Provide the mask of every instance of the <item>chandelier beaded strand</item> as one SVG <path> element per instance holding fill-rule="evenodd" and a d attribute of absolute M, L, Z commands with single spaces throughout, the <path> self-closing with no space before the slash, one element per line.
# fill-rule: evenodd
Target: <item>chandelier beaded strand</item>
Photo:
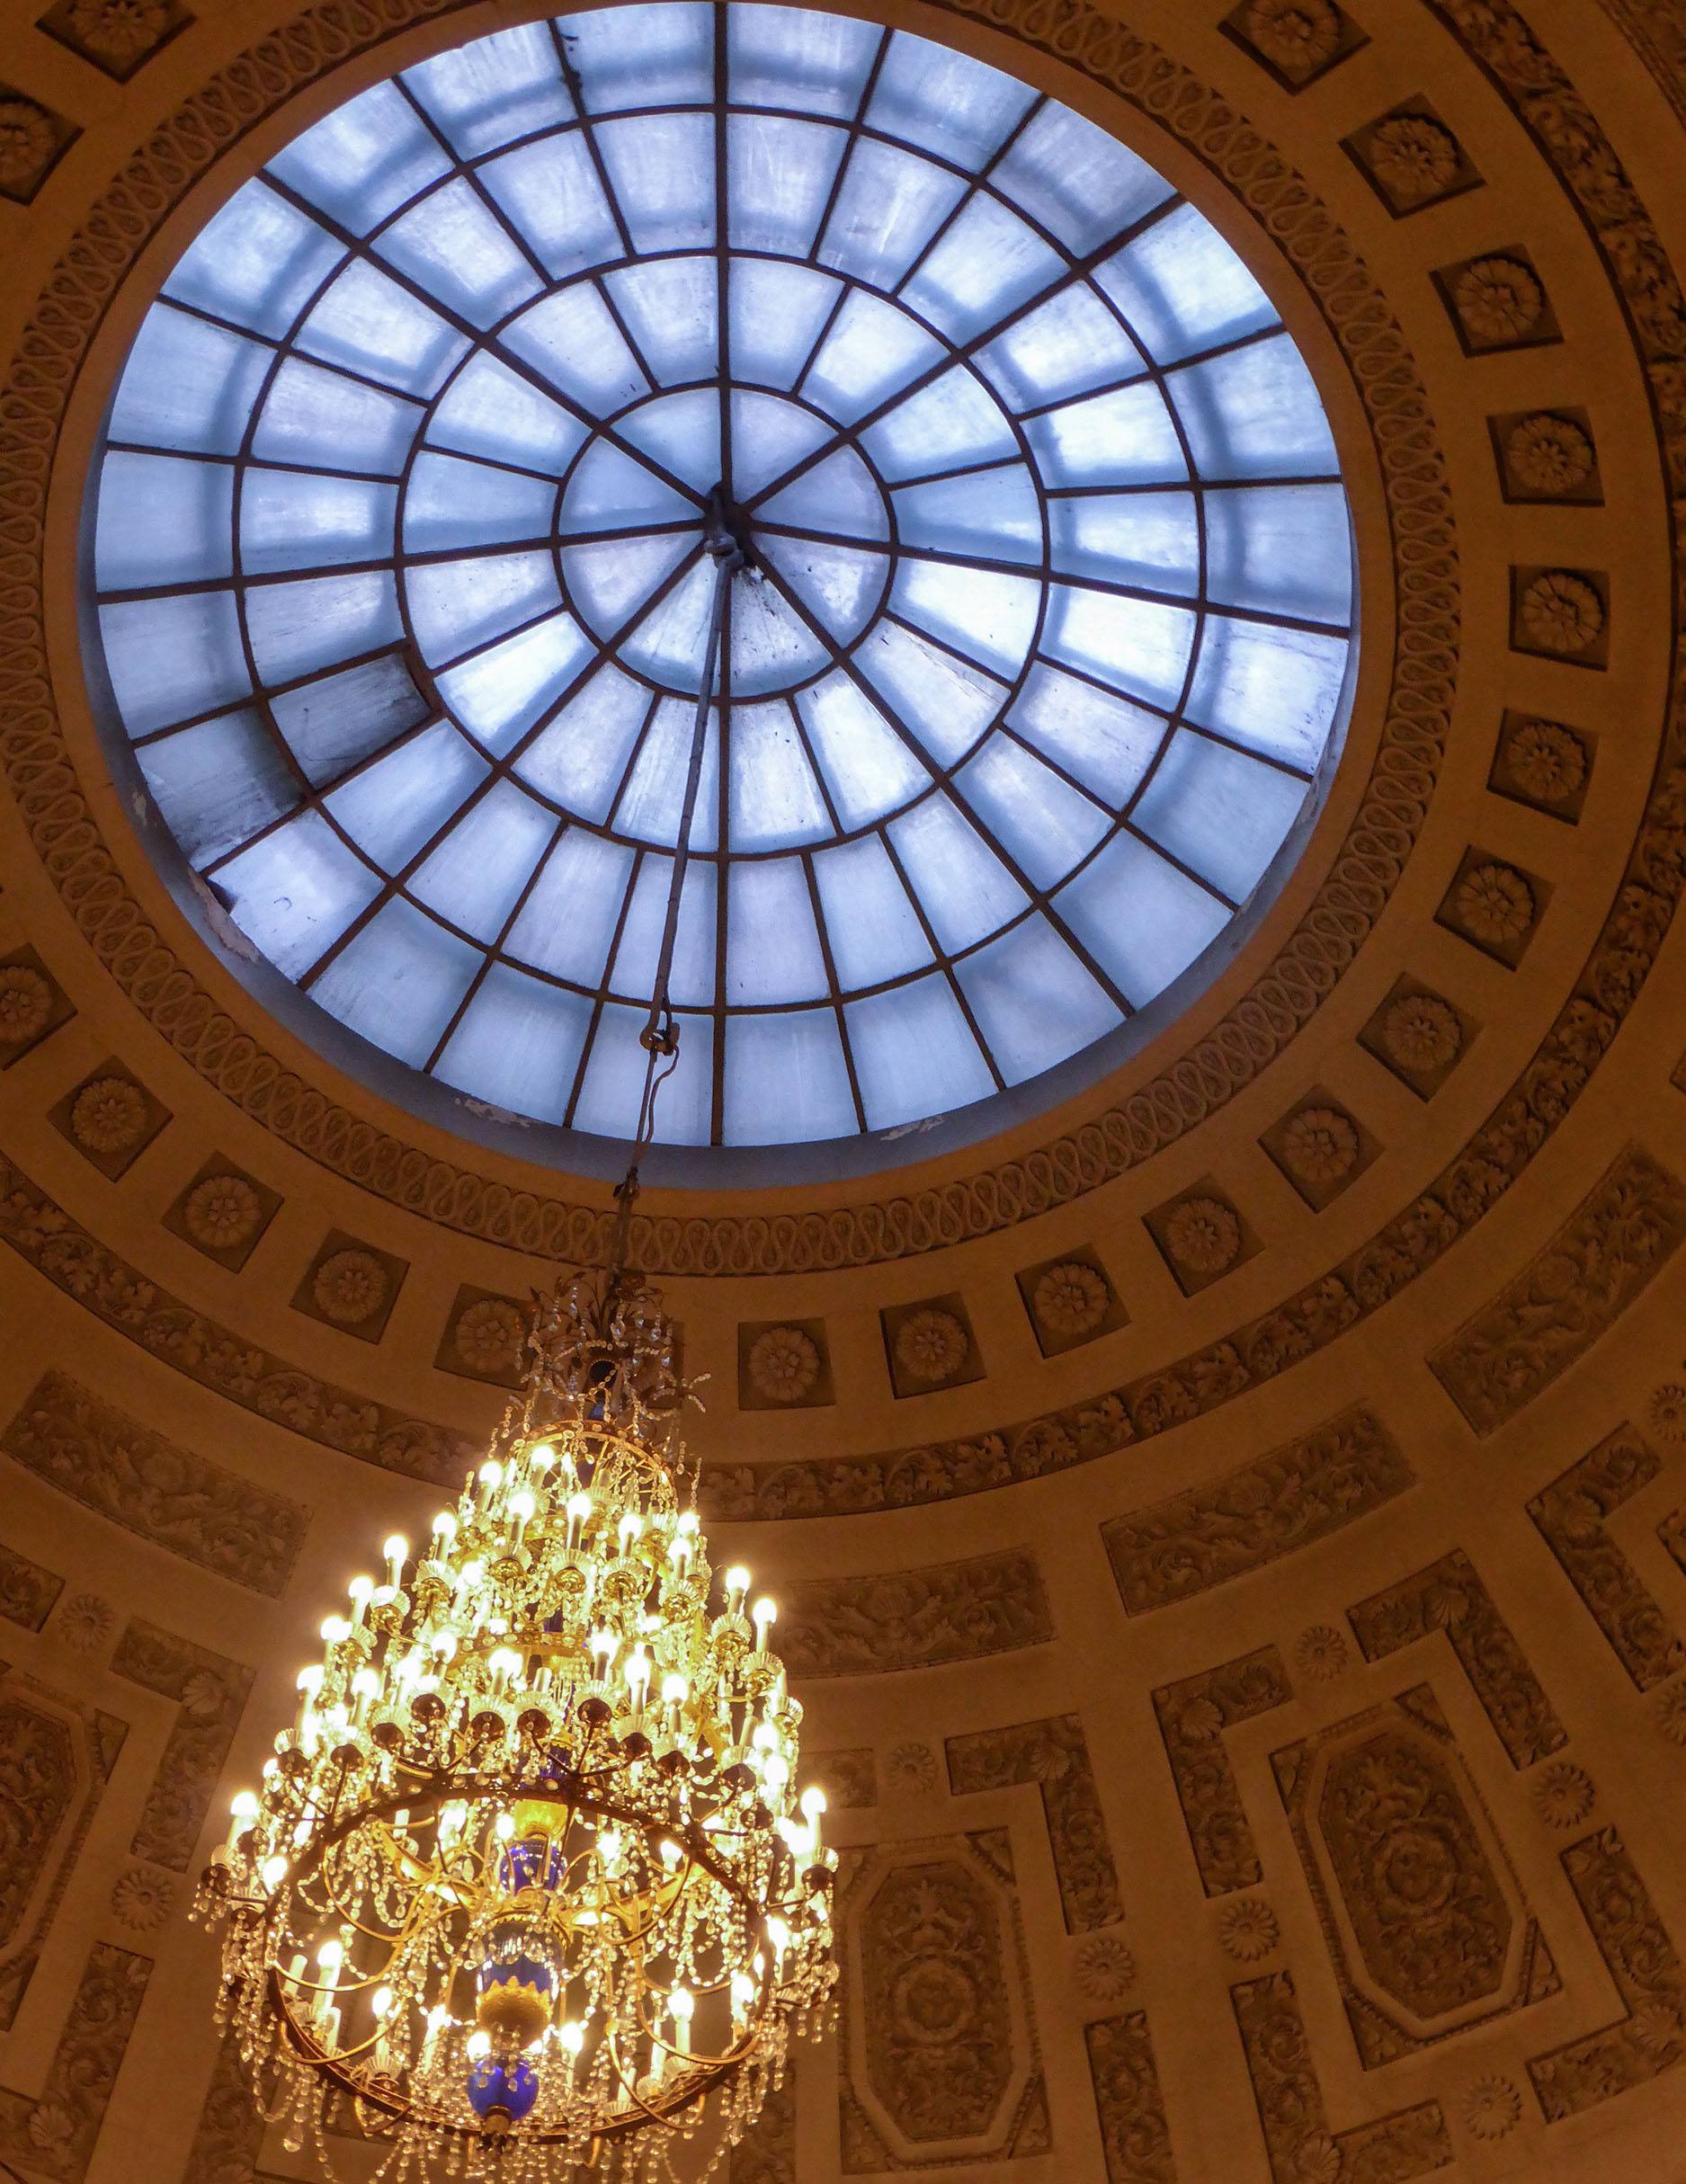
<path fill-rule="evenodd" d="M 261 1788 L 235 1797 L 228 1836 L 202 1878 L 194 1911 L 223 1925 L 222 2014 L 292 2151 L 309 2144 L 332 2175 L 327 2134 L 354 2128 L 388 2148 L 377 2176 L 556 2184 L 583 2165 L 620 2184 L 672 2179 L 674 2141 L 709 2128 L 692 2175 L 712 2173 L 782 2077 L 791 2033 L 817 2028 L 834 1980 L 829 1895 L 836 1858 L 821 1841 L 822 1792 L 795 1790 L 801 1709 L 768 1642 L 776 1612 L 739 1567 L 714 1582 L 677 1422 L 687 1392 L 675 1371 L 673 1328 L 650 1287 L 619 1269 L 570 1279 L 537 1309 L 526 1380 L 454 1508 L 440 1511 L 424 1550 L 388 1538 L 384 1581 L 352 1580 L 348 1610 L 323 1623 L 323 1658 L 299 1673 L 298 1715 L 263 1765 Z"/>

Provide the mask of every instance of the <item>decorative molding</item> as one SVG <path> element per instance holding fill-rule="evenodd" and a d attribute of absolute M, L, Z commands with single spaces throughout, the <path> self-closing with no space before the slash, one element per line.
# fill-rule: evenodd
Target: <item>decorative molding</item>
<path fill-rule="evenodd" d="M 842 1811 L 872 1809 L 879 1801 L 876 1756 L 870 1746 L 814 1752 L 807 1757 L 804 1772 L 824 1788 L 831 1809 Z"/>
<path fill-rule="evenodd" d="M 1226 1729 L 1289 1702 L 1294 1694 L 1276 1647 L 1270 1645 L 1153 1691 L 1153 1703 L 1205 1894 L 1211 1898 L 1256 1885 L 1263 1873 L 1235 1774 L 1222 1740 Z"/>
<path fill-rule="evenodd" d="M 284 1593 L 310 1517 L 306 1507 L 227 1471 L 138 1423 L 62 1373 L 45 1374 L 0 1437 L 0 1448 L 18 1465 L 136 1536 L 231 1582 L 273 1598 Z"/>
<path fill-rule="evenodd" d="M 1101 1531 L 1127 1615 L 1137 1615 L 1187 1599 L 1265 1566 L 1283 1555 L 1327 1537 L 1403 1492 L 1415 1481 L 1402 1451 L 1372 1412 L 1360 1404 L 1303 1437 L 1214 1480 L 1146 1508 L 1104 1521 Z"/>
<path fill-rule="evenodd" d="M 68 1091 L 49 1111 L 48 1119 L 89 1163 L 112 1181 L 120 1180 L 172 1119 L 169 1111 L 119 1057 L 111 1056 Z"/>
<path fill-rule="evenodd" d="M 253 2097 L 251 2076 L 239 2056 L 236 2036 L 230 2031 L 221 2039 L 181 2184 L 254 2184 L 265 2127 L 263 2116 Z"/>
<path fill-rule="evenodd" d="M 31 1632 L 40 1631 L 63 1591 L 67 1580 L 0 1542 L 0 1617 Z"/>
<path fill-rule="evenodd" d="M 1416 95 L 1399 103 L 1341 140 L 1343 147 L 1393 218 L 1402 218 L 1480 185 L 1483 178 L 1450 127 L 1427 98 Z"/>
<path fill-rule="evenodd" d="M 1084 2032 L 1101 2134 L 1108 2184 L 1174 2184 L 1177 2173 L 1146 2015 L 1143 2010 L 1086 2023 Z"/>
<path fill-rule="evenodd" d="M 0 1070 L 11 1068 L 76 1014 L 72 1003 L 35 949 L 27 946 L 0 957 Z M 0 131 L 4 130 L 7 99 L 0 85 Z M 0 178 L 0 195 L 4 194 L 4 181 Z M 0 176 L 4 171 L 0 158 Z"/>
<path fill-rule="evenodd" d="M 947 1739 L 946 1752 L 950 1787 L 956 1796 L 1035 1782 L 1039 1793 L 1066 1932 L 1084 1933 L 1115 1923 L 1124 1915 L 1107 1828 L 1081 1723 L 1074 1715 L 1050 1717 Z"/>
<path fill-rule="evenodd" d="M 1686 1649 L 1662 1609 L 1606 1526 L 1608 1517 L 1660 1475 L 1661 1460 L 1631 1426 L 1623 1424 L 1527 1503 L 1528 1511 L 1636 1688 L 1648 1691 L 1686 1665 Z"/>
<path fill-rule="evenodd" d="M 39 21 L 39 28 L 118 83 L 124 83 L 194 20 L 179 0 L 58 0 Z"/>
<path fill-rule="evenodd" d="M 972 1383 L 984 1377 L 985 1369 L 963 1296 L 955 1292 L 880 1310 L 879 1317 L 893 1394 L 900 1399 Z"/>
<path fill-rule="evenodd" d="M 906 1571 L 862 1576 L 786 1581 L 781 1587 L 778 1648 L 790 1675 L 802 1679 L 880 1674 L 932 1667 L 1050 1643 L 1055 1633 L 1035 1556 L 1021 1548 Z"/>
<path fill-rule="evenodd" d="M 1457 1549 L 1348 1609 L 1348 1618 L 1367 1660 L 1376 1662 L 1439 1633 L 1448 1640 L 1486 1716 L 1503 1743 L 1513 1768 L 1525 1769 L 1564 1746 L 1568 1735 L 1513 1635 L 1464 1550 Z"/>
<path fill-rule="evenodd" d="M 1686 1186 L 1641 1146 L 1627 1145 L 1568 1220 L 1523 1271 L 1428 1357 L 1430 1367 L 1475 1431 L 1485 1437 L 1516 1414 L 1581 1357 L 1648 1286 L 1686 1237 Z"/>
<path fill-rule="evenodd" d="M 742 1411 L 785 1410 L 828 1405 L 836 1400 L 824 1319 L 807 1318 L 741 1323 L 737 1331 L 737 1404 Z"/>
<path fill-rule="evenodd" d="M 102 1942 L 91 1950 L 39 2098 L 0 2089 L 0 2154 L 21 2164 L 32 2176 L 53 2180 L 55 2184 L 78 2184 L 87 2171 L 100 2128 L 152 1971 L 152 1959 Z"/>
<path fill-rule="evenodd" d="M 135 1619 L 127 1626 L 112 1660 L 112 1672 L 177 1703 L 178 1711 L 137 1823 L 129 1848 L 134 1855 L 180 1873 L 188 1870 L 254 1680 L 254 1671 L 146 1622 Z"/>
<path fill-rule="evenodd" d="M 1332 2132 L 1290 1972 L 1282 1971 L 1232 1987 L 1231 1997 L 1274 2184 L 1398 2184 L 1449 2164 L 1453 2157 L 1441 2108 L 1433 2100 L 1404 2108 L 1338 2134 Z"/>
<path fill-rule="evenodd" d="M 770 2091 L 756 2122 L 727 2156 L 725 2167 L 726 2184 L 797 2184 L 797 2148 L 795 2097 L 792 2086 L 789 2082 Z M 195 2184 L 190 2177 L 183 2184 Z"/>
<path fill-rule="evenodd" d="M 1528 2070 L 1547 2119 L 1555 2122 L 1585 2111 L 1686 2061 L 1686 1968 L 1617 1830 L 1606 1827 L 1573 1844 L 1563 1853 L 1562 1863 L 1624 2009 L 1616 2023 L 1529 2060 Z"/>

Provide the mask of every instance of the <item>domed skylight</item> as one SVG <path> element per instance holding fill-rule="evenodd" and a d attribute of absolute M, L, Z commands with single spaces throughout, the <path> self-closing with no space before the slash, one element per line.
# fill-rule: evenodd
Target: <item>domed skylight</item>
<path fill-rule="evenodd" d="M 493 1106 L 592 1133 L 630 1134 L 710 601 L 704 503 L 721 480 L 754 565 L 733 577 L 673 985 L 682 1058 L 656 1110 L 658 1139 L 745 1145 L 877 1132 L 988 1100 L 1104 1039 L 1208 953 L 1257 891 L 1321 782 L 1347 682 L 1351 587 L 1347 513 L 1330 432 L 1309 373 L 1262 291 L 1201 215 L 1110 135 L 1003 73 L 903 32 L 808 11 L 669 0 L 506 30 L 379 83 L 296 139 L 211 219 L 144 321 L 114 401 L 98 483 L 95 570 L 104 661 L 123 731 L 180 849 L 262 954 L 332 1017 L 415 1070 Z"/>

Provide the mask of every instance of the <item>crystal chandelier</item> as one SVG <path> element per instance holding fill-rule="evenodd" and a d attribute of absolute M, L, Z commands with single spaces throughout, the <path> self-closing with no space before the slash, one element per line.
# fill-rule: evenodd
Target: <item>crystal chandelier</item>
<path fill-rule="evenodd" d="M 625 1265 L 638 1161 L 678 1043 L 665 998 L 674 928 L 726 590 L 744 556 L 723 525 L 711 541 L 718 575 L 668 929 L 644 1043 L 650 1060 L 610 1272 L 569 1278 L 535 1312 L 524 1382 L 455 1507 L 439 1512 L 424 1549 L 388 1538 L 384 1579 L 353 1579 L 348 1610 L 324 1622 L 322 1660 L 301 1671 L 296 1721 L 277 1738 L 259 1789 L 235 1797 L 228 1837 L 201 1882 L 196 1910 L 223 1925 L 222 2015 L 290 2150 L 309 2144 L 332 2174 L 326 2135 L 338 2128 L 388 2143 L 379 2175 L 549 2184 L 584 2166 L 629 2184 L 673 2176 L 675 2142 L 704 2132 L 693 2171 L 712 2171 L 782 2077 L 790 2035 L 816 2028 L 834 1983 L 829 1891 L 836 1858 L 821 1841 L 822 1792 L 795 1790 L 800 1708 L 768 1643 L 776 1611 L 739 1567 L 713 1577 L 677 1421 L 685 1393 L 659 1297 Z"/>

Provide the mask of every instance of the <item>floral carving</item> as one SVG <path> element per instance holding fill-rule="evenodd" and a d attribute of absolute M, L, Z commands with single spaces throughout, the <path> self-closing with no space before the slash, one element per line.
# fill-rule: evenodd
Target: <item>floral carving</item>
<path fill-rule="evenodd" d="M 65 1580 L 4 1544 L 0 1544 L 0 1617 L 27 1630 L 40 1631 L 63 1590 Z"/>
<path fill-rule="evenodd" d="M 1280 1143 L 1280 1157 L 1292 1174 L 1303 1181 L 1315 1185 L 1335 1181 L 1351 1172 L 1361 1150 L 1357 1131 L 1350 1119 L 1338 1110 L 1325 1105 L 1305 1109 L 1291 1118 L 1283 1131 Z"/>
<path fill-rule="evenodd" d="M 1686 1385 L 1672 1382 L 1661 1385 L 1651 1395 L 1647 1407 L 1647 1422 L 1656 1439 L 1670 1446 L 1686 1446 Z"/>
<path fill-rule="evenodd" d="M 832 1810 L 871 1809 L 878 1804 L 878 1781 L 874 1752 L 870 1746 L 816 1752 L 807 1762 L 812 1774 L 825 1790 Z M 935 1762 L 932 1757 L 932 1767 L 934 1780 Z"/>
<path fill-rule="evenodd" d="M 0 1043 L 21 1046 L 37 1039 L 49 1020 L 53 1006 L 53 991 L 45 976 L 27 964 L 0 965 Z M 0 104 L 0 181 L 4 181 L 4 106 Z"/>
<path fill-rule="evenodd" d="M 1238 1962 L 1253 1964 L 1271 1953 L 1280 1941 L 1280 1925 L 1275 1914 L 1264 1899 L 1243 1895 L 1223 1905 L 1218 1922 L 1219 1939 L 1227 1954 Z"/>
<path fill-rule="evenodd" d="M 1655 1701 L 1655 1716 L 1658 1727 L 1666 1740 L 1678 1746 L 1686 1747 L 1686 1681 L 1666 1684 L 1657 1692 Z"/>
<path fill-rule="evenodd" d="M 1604 1524 L 1609 1516 L 1658 1475 L 1661 1459 L 1628 1427 L 1613 1432 L 1528 1504 L 1529 1511 L 1584 1604 L 1638 1689 L 1651 1689 L 1686 1665 L 1686 1650 L 1652 1593 Z"/>
<path fill-rule="evenodd" d="M 1084 1335 L 1100 1324 L 1109 1309 L 1110 1298 L 1106 1281 L 1095 1269 L 1079 1261 L 1065 1261 L 1048 1269 L 1038 1279 L 1032 1296 L 1032 1311 L 1039 1323 L 1056 1336 L 1067 1338 Z"/>
<path fill-rule="evenodd" d="M 159 42 L 168 24 L 169 10 L 166 0 L 75 0 L 67 12 L 66 27 L 73 41 L 123 68 L 132 64 Z"/>
<path fill-rule="evenodd" d="M 85 2172 L 151 1973 L 151 1959 L 102 1942 L 91 1949 L 38 2101 L 22 2094 L 0 2090 L 0 2155 L 58 2184 L 77 2184 Z"/>
<path fill-rule="evenodd" d="M 1456 1550 L 1351 1608 L 1348 1616 L 1367 1659 L 1376 1661 L 1441 1632 L 1448 1640 L 1515 1769 L 1525 1768 L 1563 1747 L 1568 1736 L 1511 1630 L 1465 1552 Z"/>
<path fill-rule="evenodd" d="M 1120 2000 L 1135 1984 L 1137 1967 L 1133 1955 L 1121 1938 L 1112 1933 L 1091 1935 L 1079 1947 L 1075 1958 L 1077 1985 L 1086 1998 L 1106 2004 Z"/>
<path fill-rule="evenodd" d="M 1040 1794 L 1066 1930 L 1077 1934 L 1116 1923 L 1122 1916 L 1116 1871 L 1084 1735 L 1076 1716 L 1052 1717 L 948 1739 L 947 1752 L 950 1789 L 957 1795 L 1035 1782 Z"/>
<path fill-rule="evenodd" d="M 1531 578 L 1521 590 L 1518 610 L 1521 626 L 1529 641 L 1545 652 L 1566 656 L 1583 652 L 1601 635 L 1606 613 L 1598 591 L 1585 578 L 1568 571 L 1552 569 Z"/>
<path fill-rule="evenodd" d="M 1241 1247 L 1240 1226 L 1233 1210 L 1218 1199 L 1203 1196 L 1186 1199 L 1173 1208 L 1164 1221 L 1166 1249 L 1179 1265 L 1196 1276 L 1210 1276 L 1225 1270 L 1235 1260 Z"/>
<path fill-rule="evenodd" d="M 1438 121 L 1423 115 L 1396 115 L 1380 123 L 1370 134 L 1366 156 L 1373 175 L 1396 201 L 1414 206 L 1443 192 L 1458 179 L 1460 163 L 1459 146 L 1451 132 Z"/>
<path fill-rule="evenodd" d="M 264 2134 L 264 2121 L 252 2097 L 250 2077 L 238 2054 L 237 2037 L 230 2032 L 221 2040 L 181 2184 L 255 2184 L 259 2153 Z"/>
<path fill-rule="evenodd" d="M 124 1868 L 112 1886 L 112 1911 L 119 1921 L 138 1932 L 149 1932 L 160 1928 L 174 1906 L 176 1884 L 169 1876 L 136 1863 Z"/>
<path fill-rule="evenodd" d="M 746 1364 L 751 1386 L 766 1401 L 777 1404 L 798 1404 L 812 1392 L 819 1378 L 821 1361 L 818 1347 L 806 1332 L 790 1325 L 765 1329 L 750 1346 Z"/>
<path fill-rule="evenodd" d="M 1516 784 L 1528 795 L 1545 804 L 1563 804 L 1570 802 L 1583 786 L 1587 771 L 1586 749 L 1579 737 L 1560 724 L 1531 718 L 1520 722 L 1508 737 L 1504 760 Z"/>
<path fill-rule="evenodd" d="M 1593 444 L 1583 428 L 1572 419 L 1538 411 L 1522 418 L 1512 427 L 1505 442 L 1506 459 L 1512 478 L 1526 490 L 1546 495 L 1560 495 L 1573 491 L 1592 477 L 1594 466 Z"/>
<path fill-rule="evenodd" d="M 58 140 L 51 116 L 35 102 L 18 97 L 0 97 L 0 189 L 15 195 L 26 192 L 53 158 Z M 0 1023 L 4 1021 L 4 999 L 0 998 Z M 4 973 L 0 973 L 0 997 L 4 995 Z"/>
<path fill-rule="evenodd" d="M 904 1787 L 921 1794 L 928 1793 L 936 1787 L 939 1771 L 936 1755 L 929 1745 L 922 1742 L 909 1741 L 894 1746 L 888 1758 L 891 1779 Z"/>
<path fill-rule="evenodd" d="M 225 1577 L 276 1598 L 283 1591 L 305 1532 L 305 1508 L 219 1468 L 131 1421 L 65 1376 L 49 1372 L 38 1384 L 0 1440 L 7 1454 L 27 1469 L 132 1533 Z"/>
<path fill-rule="evenodd" d="M 254 1671 L 159 1627 L 137 1620 L 127 1626 L 112 1663 L 114 1673 L 177 1702 L 178 1712 L 129 1847 L 136 1857 L 180 1873 L 188 1868 L 251 1688 Z"/>
<path fill-rule="evenodd" d="M 210 1176 L 193 1187 L 183 1205 L 182 1218 L 190 1237 L 208 1250 L 236 1251 L 254 1237 L 263 1219 L 263 1205 L 254 1188 L 242 1178 L 228 1173 Z"/>
<path fill-rule="evenodd" d="M 1458 884 L 1454 897 L 1454 916 L 1472 938 L 1496 947 L 1504 947 L 1524 936 L 1533 922 L 1536 908 L 1533 891 L 1522 875 L 1511 867 L 1495 862 L 1486 862 L 1472 868 Z"/>
<path fill-rule="evenodd" d="M 1027 1549 L 906 1571 L 859 1577 L 798 1580 L 783 1587 L 778 1649 L 792 1677 L 807 1678 L 886 1673 L 982 1657 L 1049 1642 L 1053 1630 L 1039 1566 Z"/>
<path fill-rule="evenodd" d="M 1306 77 L 1327 64 L 1339 49 L 1342 20 L 1332 0 L 1252 0 L 1244 17 L 1245 33 L 1257 50 L 1289 76 Z"/>
<path fill-rule="evenodd" d="M 911 1313 L 897 1328 L 894 1342 L 896 1359 L 911 1379 L 933 1385 L 952 1377 L 964 1366 L 969 1341 L 965 1327 L 953 1314 L 935 1307 L 925 1307 Z"/>
<path fill-rule="evenodd" d="M 1523 2107 L 1520 2091 L 1510 2080 L 1498 2073 L 1488 2073 L 1474 2081 L 1466 2090 L 1459 2103 L 1463 2124 L 1476 2138 L 1490 2142 L 1506 2135 L 1521 2119 Z"/>
<path fill-rule="evenodd" d="M 1530 268 L 1515 259 L 1496 255 L 1476 260 L 1459 272 L 1453 288 L 1453 305 L 1470 341 L 1488 346 L 1525 339 L 1540 324 L 1545 295 Z"/>
<path fill-rule="evenodd" d="M 1686 1236 L 1686 1188 L 1648 1154 L 1631 1145 L 1623 1150 L 1558 1234 L 1521 1274 L 1430 1357 L 1431 1367 L 1476 1432 L 1488 1434 L 1536 1396 L 1583 1352 L 1649 1284 Z"/>
<path fill-rule="evenodd" d="M 370 1319 L 388 1303 L 391 1280 L 382 1261 L 370 1252 L 354 1247 L 336 1251 L 325 1259 L 312 1278 L 311 1295 L 324 1316 L 337 1324 L 354 1327 Z"/>
<path fill-rule="evenodd" d="M 1152 1698 L 1193 1852 L 1207 1896 L 1215 1897 L 1254 1885 L 1263 1877 L 1254 1842 L 1222 1736 L 1226 1728 L 1284 1705 L 1293 1696 L 1276 1648 L 1269 1646 L 1155 1690 Z"/>
<path fill-rule="evenodd" d="M 1084 2037 L 1102 2138 L 1107 2184 L 1175 2184 L 1176 2171 L 1146 2014 L 1137 2011 L 1085 2024 Z"/>
<path fill-rule="evenodd" d="M 1456 1011 L 1443 998 L 1425 993 L 1406 995 L 1390 1004 L 1382 1021 L 1381 1038 L 1387 1051 L 1403 1069 L 1424 1074 L 1445 1068 L 1457 1058 L 1463 1043 L 1462 1025 Z"/>
<path fill-rule="evenodd" d="M 1294 1655 L 1296 1665 L 1304 1675 L 1315 1681 L 1331 1681 L 1343 1671 L 1349 1661 L 1348 1647 L 1339 1630 L 1331 1624 L 1319 1624 L 1309 1627 L 1301 1634 L 1295 1645 Z"/>
<path fill-rule="evenodd" d="M 1360 1405 L 1304 1437 L 1207 1484 L 1102 1524 L 1102 1536 L 1127 1613 L 1138 1614 L 1182 1600 L 1258 1568 L 1354 1520 L 1405 1490 L 1414 1480 L 1403 1454 L 1374 1415 Z"/>
<path fill-rule="evenodd" d="M 108 1154 L 129 1150 L 144 1136 L 148 1118 L 146 1100 L 138 1086 L 125 1079 L 112 1076 L 96 1079 L 83 1087 L 75 1099 L 70 1110 L 71 1132 L 78 1143 L 95 1154 Z"/>
<path fill-rule="evenodd" d="M 520 1359 L 526 1331 L 523 1317 L 518 1307 L 507 1299 L 486 1297 L 468 1306 L 459 1316 L 452 1331 L 452 1342 L 459 1358 L 472 1371 L 488 1375 L 504 1372 L 514 1367 Z"/>
<path fill-rule="evenodd" d="M 83 1654 L 93 1654 L 103 1646 L 114 1627 L 115 1618 L 112 1607 L 102 1597 L 87 1591 L 79 1591 L 67 1600 L 55 1627 L 56 1634 L 71 1651 Z"/>
<path fill-rule="evenodd" d="M 1580 1824 L 1591 1810 L 1594 1795 L 1593 1782 L 1583 1769 L 1566 1760 L 1548 1767 L 1535 1778 L 1532 1787 L 1535 1806 L 1541 1819 L 1549 1826 L 1565 1830 Z"/>

